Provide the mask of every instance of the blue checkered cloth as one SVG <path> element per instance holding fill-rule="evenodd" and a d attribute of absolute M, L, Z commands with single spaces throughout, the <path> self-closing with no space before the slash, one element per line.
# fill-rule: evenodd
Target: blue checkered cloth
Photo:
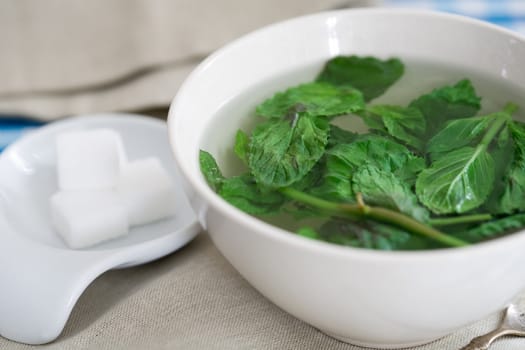
<path fill-rule="evenodd" d="M 17 139 L 25 133 L 34 129 L 42 125 L 42 122 L 23 117 L 8 116 L 4 115 L 0 115 L 0 152 L 4 150 L 8 145 Z"/>
<path fill-rule="evenodd" d="M 386 7 L 411 8 L 429 9 L 465 15 L 471 17 L 483 20 L 502 26 L 515 31 L 525 36 L 525 0 L 382 0 L 382 5 Z"/>

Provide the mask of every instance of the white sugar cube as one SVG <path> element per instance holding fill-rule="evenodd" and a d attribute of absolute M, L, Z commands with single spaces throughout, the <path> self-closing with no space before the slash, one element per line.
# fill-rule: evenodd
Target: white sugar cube
<path fill-rule="evenodd" d="M 117 190 L 126 206 L 128 213 L 128 219 L 131 225 L 139 225 L 147 223 L 174 215 L 176 193 L 173 185 L 173 181 L 158 159 L 153 157 L 133 161 L 122 166 L 120 176 L 117 185 Z"/>
<path fill-rule="evenodd" d="M 119 195 L 114 191 L 62 191 L 55 194 L 50 198 L 51 213 L 51 217 L 55 228 L 69 247 L 75 249 L 87 247 L 98 243 L 104 241 L 124 235 L 128 233 L 129 226 L 127 218 L 127 213 Z"/>
<path fill-rule="evenodd" d="M 96 190 L 113 188 L 116 184 L 118 177 L 120 167 L 125 160 L 124 148 L 119 134 L 111 129 L 92 129 L 88 130 L 64 132 L 58 135 L 56 140 L 58 185 L 60 190 L 83 190 L 92 189 Z"/>

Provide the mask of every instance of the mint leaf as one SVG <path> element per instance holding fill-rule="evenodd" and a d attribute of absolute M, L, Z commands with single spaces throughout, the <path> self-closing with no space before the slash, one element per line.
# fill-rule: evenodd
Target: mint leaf
<path fill-rule="evenodd" d="M 325 163 L 324 159 L 320 159 L 312 168 L 308 173 L 299 180 L 291 185 L 294 188 L 301 191 L 307 191 L 314 187 L 318 186 L 322 181 L 325 171 Z"/>
<path fill-rule="evenodd" d="M 512 120 L 512 115 L 518 107 L 512 104 L 507 104 L 503 110 L 483 116 L 458 119 L 450 121 L 427 143 L 427 153 L 436 154 L 445 153 L 464 146 L 477 144 L 483 142 L 482 139 L 487 133 L 489 128 L 494 129 L 491 131 L 494 135 L 485 142 L 489 143 L 493 142 L 495 137 L 497 147 L 505 147 L 509 139 L 509 131 L 507 126 Z"/>
<path fill-rule="evenodd" d="M 253 177 L 249 174 L 227 178 L 223 176 L 214 158 L 210 153 L 201 150 L 199 154 L 200 165 L 201 171 L 209 185 L 224 199 L 238 208 L 250 214 L 255 215 L 272 214 L 280 211 L 282 205 L 286 202 L 286 198 L 278 192 L 273 191 L 257 185 Z"/>
<path fill-rule="evenodd" d="M 384 207 L 393 209 L 406 214 L 421 222 L 427 222 L 429 218 L 429 213 L 427 209 L 419 205 L 417 197 L 408 184 L 403 182 L 393 173 L 374 166 L 366 165 L 359 168 L 352 176 L 352 188 L 355 193 L 362 193 L 365 203 L 380 205 Z"/>
<path fill-rule="evenodd" d="M 256 107 L 256 114 L 260 116 L 271 118 L 283 118 L 294 119 L 298 113 L 305 113 L 311 116 L 320 116 L 331 117 L 355 112 L 364 108 L 364 101 L 361 92 L 351 87 L 339 87 L 326 83 L 318 82 L 303 84 L 290 88 L 283 92 L 276 93 L 273 97 L 265 101 Z"/>
<path fill-rule="evenodd" d="M 343 157 L 339 157 L 338 152 L 343 146 L 334 146 L 335 154 L 328 154 L 327 156 L 323 179 L 319 185 L 309 190 L 308 192 L 315 196 L 338 202 L 354 202 L 355 198 L 351 185 L 351 176 L 354 169 L 351 162 L 349 162 Z"/>
<path fill-rule="evenodd" d="M 365 220 L 353 221 L 339 219 L 335 219 L 327 222 L 320 227 L 318 231 L 310 230 L 311 231 L 301 230 L 302 235 L 345 246 L 382 250 L 403 250 L 426 249 L 436 247 L 435 243 L 423 237 L 416 236 L 392 226 L 383 224 L 370 220 Z"/>
<path fill-rule="evenodd" d="M 235 137 L 234 152 L 243 163 L 246 164 L 248 163 L 248 159 L 247 159 L 249 151 L 249 139 L 248 135 L 242 130 L 240 128 L 237 132 Z"/>
<path fill-rule="evenodd" d="M 329 124 L 326 118 L 316 117 L 303 113 L 298 113 L 292 121 L 284 119 L 271 119 L 259 125 L 254 129 L 249 146 L 248 164 L 257 182 L 262 185 L 274 188 L 288 186 L 299 180 L 308 173 L 324 154 L 326 145 L 328 141 Z"/>
<path fill-rule="evenodd" d="M 317 77 L 317 81 L 324 82 L 340 86 L 352 86 L 362 92 L 366 102 L 383 94 L 388 88 L 402 76 L 404 72 L 404 66 L 399 59 L 394 58 L 382 60 L 372 57 L 344 56 L 337 56 L 327 62 L 321 72 Z"/>
<path fill-rule="evenodd" d="M 406 165 L 410 159 L 421 159 L 416 156 L 407 148 L 403 145 L 395 141 L 390 138 L 378 135 L 368 134 L 364 134 L 357 138 L 354 142 L 347 144 L 342 144 L 327 152 L 328 156 L 337 157 L 344 160 L 354 169 L 365 164 L 372 164 L 384 168 L 385 170 L 394 172 Z"/>
<path fill-rule="evenodd" d="M 452 86 L 447 86 L 435 89 L 431 93 L 423 95 L 410 103 L 409 106 L 420 110 L 426 119 L 427 125 L 425 134 L 428 136 L 434 135 L 442 126 L 447 121 L 452 119 L 472 117 L 479 111 L 481 98 L 476 95 L 476 92 L 469 80 L 464 79 Z"/>
<path fill-rule="evenodd" d="M 492 208 L 494 212 L 502 214 L 502 213 L 509 214 L 520 211 L 525 211 L 525 124 L 514 121 L 509 124 L 509 129 L 514 148 L 513 153 L 513 159 L 503 180 L 503 192 L 496 205 L 496 208 Z"/>
<path fill-rule="evenodd" d="M 320 239 L 319 234 L 313 228 L 309 227 L 303 227 L 298 230 L 297 229 L 297 234 L 304 237 L 312 239 Z"/>
<path fill-rule="evenodd" d="M 511 119 L 511 115 L 517 107 L 509 103 L 503 111 L 476 118 L 478 124 L 465 120 L 458 120 L 449 124 L 429 142 L 429 150 L 436 152 L 431 154 L 433 161 L 430 167 L 424 170 L 419 176 L 416 183 L 416 192 L 421 202 L 437 214 L 458 213 L 463 213 L 481 206 L 487 199 L 493 190 L 496 171 L 494 159 L 489 152 L 489 148 L 492 144 L 501 145 L 505 143 L 500 140 L 500 135 L 504 135 L 503 139 L 507 139 L 507 127 Z M 441 142 L 448 143 L 442 146 Z"/>
<path fill-rule="evenodd" d="M 370 128 L 387 133 L 398 140 L 416 149 L 421 149 L 424 144 L 421 138 L 426 129 L 426 121 L 419 109 L 412 107 L 406 107 L 390 105 L 375 105 L 367 108 L 365 112 L 361 114 L 365 122 Z"/>
<path fill-rule="evenodd" d="M 222 197 L 231 204 L 248 213 L 254 215 L 265 215 L 279 212 L 282 206 L 285 202 L 285 198 L 278 192 L 258 187 L 252 175 L 245 174 L 225 179 L 218 193 Z"/>
<path fill-rule="evenodd" d="M 420 201 L 436 214 L 463 213 L 481 206 L 492 190 L 494 182 L 494 160 L 485 148 L 464 147 L 453 151 L 433 162 L 430 167 L 421 172 L 416 182 L 416 192 Z"/>
<path fill-rule="evenodd" d="M 460 233 L 455 234 L 456 237 L 471 243 L 476 243 L 506 235 L 522 229 L 525 225 L 525 214 L 522 213 L 487 222 Z"/>
<path fill-rule="evenodd" d="M 478 143 L 485 133 L 487 129 L 492 123 L 494 115 L 487 116 L 458 119 L 448 122 L 443 129 L 434 136 L 432 138 L 427 145 L 427 152 L 434 154 L 440 154 L 454 150 L 474 143 Z"/>
<path fill-rule="evenodd" d="M 208 152 L 200 150 L 199 155 L 199 159 L 200 167 L 201 171 L 210 187 L 215 191 L 219 190 L 225 178 L 222 173 L 216 161 L 212 155 Z"/>
<path fill-rule="evenodd" d="M 374 166 L 387 172 L 391 172 L 402 181 L 406 181 L 409 186 L 414 183 L 417 175 L 424 167 L 424 160 L 416 156 L 406 147 L 389 138 L 377 135 L 368 134 L 359 136 L 355 142 L 347 144 L 341 144 L 332 148 L 326 152 L 326 170 L 323 183 L 319 187 L 312 190 L 312 193 L 327 199 L 350 202 L 354 201 L 355 195 L 352 189 L 351 180 L 354 173 L 361 167 L 367 165 Z"/>
<path fill-rule="evenodd" d="M 339 127 L 331 123 L 329 133 L 327 149 L 331 148 L 339 144 L 350 143 L 354 141 L 358 138 L 359 134 Z"/>

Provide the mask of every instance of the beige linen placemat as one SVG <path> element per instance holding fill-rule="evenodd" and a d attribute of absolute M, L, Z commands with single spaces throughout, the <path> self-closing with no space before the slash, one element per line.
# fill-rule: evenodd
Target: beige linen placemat
<path fill-rule="evenodd" d="M 126 349 L 133 350 L 196 349 L 314 349 L 359 350 L 365 349 L 337 341 L 289 315 L 268 301 L 247 283 L 217 251 L 204 232 L 185 248 L 156 262 L 132 268 L 107 272 L 96 280 L 79 299 L 61 336 L 53 343 L 42 346 L 30 346 L 19 344 L 0 338 L 0 350 L 44 349 L 49 350 L 76 349 Z M 470 338 L 492 329 L 499 321 L 500 315 L 494 315 L 456 333 L 428 345 L 412 348 L 416 350 L 455 350 L 467 343 Z M 525 338 L 505 338 L 496 342 L 490 350 L 525 350 Z"/>

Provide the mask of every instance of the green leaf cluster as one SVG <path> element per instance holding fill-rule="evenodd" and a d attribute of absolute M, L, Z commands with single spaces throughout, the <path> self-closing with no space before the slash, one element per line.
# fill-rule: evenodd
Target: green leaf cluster
<path fill-rule="evenodd" d="M 525 125 L 512 118 L 518 107 L 510 102 L 500 111 L 478 116 L 482 101 L 469 79 L 462 79 L 450 85 L 438 87 L 413 99 L 408 105 L 381 105 L 370 102 L 391 87 L 403 74 L 405 65 L 397 58 L 381 59 L 373 57 L 339 56 L 328 61 L 313 82 L 289 87 L 256 106 L 256 115 L 264 120 L 250 131 L 238 130 L 232 150 L 246 167 L 245 172 L 228 178 L 224 177 L 212 155 L 202 149 L 200 155 L 201 170 L 210 187 L 231 204 L 248 213 L 264 219 L 269 215 L 291 215 L 294 221 L 306 220 L 307 224 L 297 225 L 297 234 L 309 238 L 347 246 L 385 250 L 407 250 L 458 247 L 491 239 L 517 231 L 525 225 Z M 361 118 L 368 127 L 368 132 L 360 134 L 337 126 L 334 122 L 339 118 Z"/>

